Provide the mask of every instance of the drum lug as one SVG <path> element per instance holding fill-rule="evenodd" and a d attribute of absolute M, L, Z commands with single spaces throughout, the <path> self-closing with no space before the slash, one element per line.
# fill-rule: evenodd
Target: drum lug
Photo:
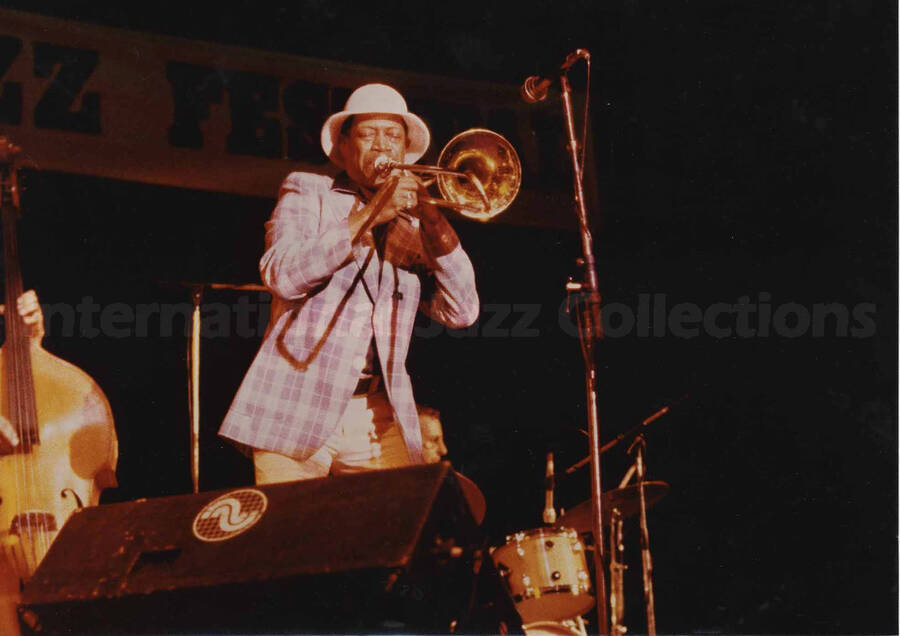
<path fill-rule="evenodd" d="M 590 583 L 590 579 L 588 573 L 583 570 L 579 570 L 577 576 L 579 580 L 581 589 L 585 593 L 590 593 L 591 589 Z"/>
<path fill-rule="evenodd" d="M 523 598 L 527 599 L 536 598 L 535 589 L 532 585 L 531 579 L 529 575 L 523 573 L 522 578 L 522 583 L 525 589 L 524 590 Z"/>

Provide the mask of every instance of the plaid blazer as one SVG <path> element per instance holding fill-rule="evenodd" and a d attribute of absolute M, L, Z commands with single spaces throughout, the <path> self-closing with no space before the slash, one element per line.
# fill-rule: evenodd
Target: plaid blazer
<path fill-rule="evenodd" d="M 382 259 L 372 244 L 352 243 L 347 218 L 353 208 L 363 203 L 356 188 L 343 173 L 336 178 L 294 171 L 283 181 L 277 206 L 266 226 L 266 249 L 259 264 L 262 280 L 273 293 L 272 314 L 261 347 L 246 374 L 218 433 L 240 445 L 276 452 L 302 460 L 312 455 L 333 434 L 359 380 L 370 342 L 374 336 L 385 387 L 413 463 L 421 461 L 422 441 L 413 391 L 405 363 L 417 308 L 449 327 L 460 328 L 473 324 L 480 312 L 472 265 L 462 248 L 433 260 L 426 252 L 417 226 L 400 217 L 386 225 Z"/>

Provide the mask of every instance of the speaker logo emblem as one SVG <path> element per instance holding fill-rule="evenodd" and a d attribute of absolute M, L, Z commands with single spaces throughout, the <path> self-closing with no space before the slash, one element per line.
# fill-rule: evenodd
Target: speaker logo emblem
<path fill-rule="evenodd" d="M 195 517 L 193 523 L 193 533 L 200 541 L 215 542 L 230 539 L 246 531 L 260 520 L 267 507 L 267 497 L 263 492 L 252 488 L 236 490 L 226 493 L 205 505 Z"/>

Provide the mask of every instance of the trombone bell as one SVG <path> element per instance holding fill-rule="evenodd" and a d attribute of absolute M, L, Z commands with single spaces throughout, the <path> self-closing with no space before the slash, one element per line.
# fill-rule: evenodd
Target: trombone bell
<path fill-rule="evenodd" d="M 465 178 L 452 174 L 438 173 L 436 181 L 443 198 L 459 206 L 459 213 L 474 220 L 487 221 L 505 211 L 514 200 L 521 186 L 521 163 L 513 146 L 502 136 L 490 130 L 479 128 L 472 128 L 456 135 L 445 145 L 438 158 L 438 166 L 454 173 L 465 174 Z"/>

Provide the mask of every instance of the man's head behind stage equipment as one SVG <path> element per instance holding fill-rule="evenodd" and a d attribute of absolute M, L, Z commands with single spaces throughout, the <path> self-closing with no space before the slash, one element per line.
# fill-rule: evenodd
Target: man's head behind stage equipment
<path fill-rule="evenodd" d="M 448 454 L 448 450 L 444 442 L 443 432 L 440 417 L 440 413 L 435 409 L 427 406 L 417 405 L 420 426 L 423 444 L 423 458 L 426 463 L 436 463 L 440 461 L 442 457 Z"/>
<path fill-rule="evenodd" d="M 400 163 L 414 163 L 425 153 L 430 143 L 430 134 L 424 120 L 410 112 L 402 95 L 394 89 L 384 84 L 368 84 L 358 88 L 350 95 L 343 110 L 330 116 L 322 127 L 321 142 L 323 150 L 334 164 L 344 169 L 354 181 L 370 187 L 378 186 L 387 177 L 375 170 L 374 161 L 380 155 L 385 155 L 391 160 Z"/>

